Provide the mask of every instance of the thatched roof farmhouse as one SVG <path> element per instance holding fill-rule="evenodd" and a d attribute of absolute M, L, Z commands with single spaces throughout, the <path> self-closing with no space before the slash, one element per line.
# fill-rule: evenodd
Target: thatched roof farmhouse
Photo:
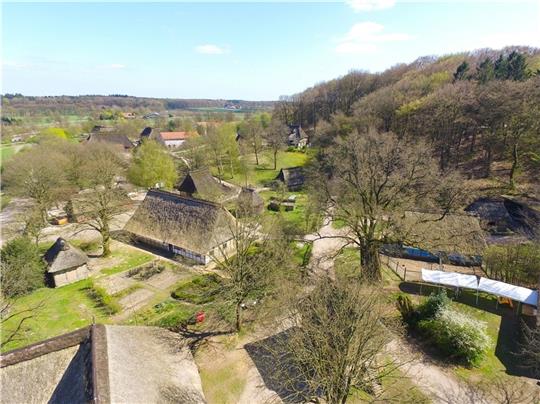
<path fill-rule="evenodd" d="M 188 173 L 180 183 L 176 187 L 177 190 L 186 194 L 187 195 L 213 201 L 222 201 L 231 196 L 234 191 L 233 189 L 223 184 L 211 174 L 207 168 L 195 170 Z"/>
<path fill-rule="evenodd" d="M 113 326 L 94 325 L 3 354 L 0 358 L 1 403 L 115 403 L 151 403 L 166 402 L 205 403 L 199 374 L 191 353 L 179 335 L 158 327 Z"/>
<path fill-rule="evenodd" d="M 148 192 L 145 198 L 132 217 L 125 226 L 124 230 L 135 240 L 190 259 L 203 264 L 209 263 L 212 257 L 228 250 L 232 245 L 234 218 L 225 208 L 212 202 L 184 196 L 176 193 L 153 189 Z"/>
<path fill-rule="evenodd" d="M 89 143 L 105 143 L 123 148 L 124 150 L 128 150 L 134 147 L 133 143 L 130 141 L 126 135 L 116 134 L 110 134 L 90 133 L 84 142 Z"/>
<path fill-rule="evenodd" d="M 72 245 L 62 238 L 58 238 L 54 244 L 48 249 L 44 256 L 48 268 L 47 273 L 48 280 L 51 285 L 56 287 L 75 282 L 88 277 L 89 273 L 87 264 L 88 258 L 84 252 Z"/>

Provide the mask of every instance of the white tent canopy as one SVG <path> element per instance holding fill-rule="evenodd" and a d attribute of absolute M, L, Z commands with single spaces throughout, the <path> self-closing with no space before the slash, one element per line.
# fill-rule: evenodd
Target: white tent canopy
<path fill-rule="evenodd" d="M 538 292 L 527 288 L 516 286 L 502 282 L 485 278 L 481 278 L 478 286 L 478 290 L 504 297 L 530 305 L 537 306 L 538 298 Z"/>
<path fill-rule="evenodd" d="M 422 280 L 426 282 L 433 283 L 462 288 L 467 288 L 476 290 L 478 282 L 476 275 L 469 275 L 458 273 L 452 272 L 448 272 L 433 270 L 422 269 Z"/>
<path fill-rule="evenodd" d="M 459 273 L 430 270 L 422 268 L 422 280 L 425 282 L 460 288 L 466 288 L 489 293 L 499 296 L 509 298 L 516 301 L 536 307 L 538 303 L 538 291 L 537 291 L 481 277 L 479 282 L 475 275 L 468 275 Z"/>

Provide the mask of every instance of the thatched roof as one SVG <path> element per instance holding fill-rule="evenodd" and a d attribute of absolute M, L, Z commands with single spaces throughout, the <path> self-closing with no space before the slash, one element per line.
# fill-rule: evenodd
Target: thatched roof
<path fill-rule="evenodd" d="M 3 354 L 0 358 L 0 372 L 2 391 L 0 402 L 13 403 L 39 403 L 136 402 L 152 403 L 163 402 L 205 403 L 199 374 L 191 353 L 179 335 L 157 327 L 113 326 L 94 325 Z"/>
<path fill-rule="evenodd" d="M 60 236 L 56 241 L 47 251 L 44 256 L 44 260 L 48 263 L 48 273 L 52 273 L 64 271 L 73 268 L 80 267 L 88 262 L 88 258 L 84 252 L 72 245 L 62 238 Z"/>
<path fill-rule="evenodd" d="M 209 170 L 205 168 L 189 172 L 183 180 L 177 185 L 176 189 L 181 192 L 184 192 L 189 195 L 194 195 L 200 198 L 207 199 L 213 201 L 219 201 L 229 196 L 233 192 L 230 188 L 219 182 L 219 180 L 212 176 Z"/>
<path fill-rule="evenodd" d="M 478 218 L 472 215 L 466 214 L 450 214 L 415 212 L 407 211 L 396 220 L 397 226 L 397 230 L 407 244 L 430 251 L 439 251 L 447 253 L 456 253 L 472 255 L 481 255 L 486 245 L 484 234 L 480 226 Z"/>
<path fill-rule="evenodd" d="M 164 141 L 160 135 L 160 133 L 159 129 L 155 129 L 151 127 L 146 127 L 141 131 L 140 136 L 140 140 L 141 142 L 147 139 L 154 140 L 163 146 L 166 146 Z"/>
<path fill-rule="evenodd" d="M 305 180 L 303 167 L 291 167 L 289 168 L 282 168 L 276 177 L 276 181 L 277 180 L 284 182 L 287 187 L 291 189 L 299 188 L 303 186 Z"/>
<path fill-rule="evenodd" d="M 206 254 L 214 247 L 232 238 L 232 232 L 234 217 L 225 209 L 219 205 L 208 201 L 183 196 L 175 193 L 152 189 L 148 192 L 145 198 L 124 228 L 127 232 L 161 242 L 169 243 L 196 253 Z"/>
<path fill-rule="evenodd" d="M 123 147 L 125 149 L 129 149 L 133 147 L 133 143 L 129 140 L 127 136 L 119 134 L 108 134 L 92 133 L 86 138 L 86 143 L 92 143 L 101 142 L 108 143 L 114 145 Z"/>
<path fill-rule="evenodd" d="M 465 210 L 476 214 L 480 219 L 482 227 L 487 231 L 495 235 L 499 234 L 512 233 L 524 236 L 530 239 L 540 238 L 540 213 L 531 208 L 527 203 L 505 197 L 483 197 L 476 200 L 468 206 Z"/>
<path fill-rule="evenodd" d="M 255 189 L 243 187 L 238 197 L 237 202 L 239 209 L 245 213 L 261 213 L 264 208 L 264 201 L 262 197 L 255 191 Z"/>

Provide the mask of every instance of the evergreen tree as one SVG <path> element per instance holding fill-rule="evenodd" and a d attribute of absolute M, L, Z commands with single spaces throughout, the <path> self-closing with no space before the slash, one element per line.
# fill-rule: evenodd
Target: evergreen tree
<path fill-rule="evenodd" d="M 494 79 L 495 75 L 494 66 L 492 61 L 488 58 L 486 58 L 478 65 L 476 73 L 476 78 L 482 85 Z"/>
<path fill-rule="evenodd" d="M 507 78 L 518 81 L 522 81 L 527 77 L 526 69 L 527 65 L 524 55 L 515 51 L 514 51 L 508 56 L 506 66 L 507 64 Z"/>
<path fill-rule="evenodd" d="M 454 80 L 454 81 L 461 80 L 468 78 L 466 75 L 469 70 L 469 65 L 467 61 L 463 61 L 458 67 L 456 71 L 453 76 Z"/>
<path fill-rule="evenodd" d="M 508 62 L 502 54 L 500 54 L 494 64 L 494 68 L 495 78 L 499 80 L 505 80 L 509 78 L 508 69 Z"/>

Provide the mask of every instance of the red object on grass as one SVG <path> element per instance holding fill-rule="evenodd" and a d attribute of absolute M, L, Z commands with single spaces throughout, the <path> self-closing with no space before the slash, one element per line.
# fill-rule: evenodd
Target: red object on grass
<path fill-rule="evenodd" d="M 203 322 L 205 319 L 205 312 L 203 311 L 196 313 L 196 322 L 199 323 Z"/>

